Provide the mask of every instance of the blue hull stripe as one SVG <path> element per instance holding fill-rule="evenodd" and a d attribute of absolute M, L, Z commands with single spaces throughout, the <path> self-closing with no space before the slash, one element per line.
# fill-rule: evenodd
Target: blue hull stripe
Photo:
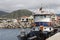
<path fill-rule="evenodd" d="M 39 25 L 48 26 L 48 22 L 35 22 L 36 26 L 41 26 Z"/>

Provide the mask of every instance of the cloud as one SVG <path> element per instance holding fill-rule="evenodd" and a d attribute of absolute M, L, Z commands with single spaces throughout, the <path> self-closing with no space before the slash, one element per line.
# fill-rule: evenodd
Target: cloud
<path fill-rule="evenodd" d="M 49 8 L 53 9 L 57 10 L 55 9 L 59 10 L 60 8 L 59 9 L 60 5 L 60 0 L 0 0 L 0 10 L 11 12 L 12 11 L 20 9 L 32 9 L 33 10 L 41 7 L 42 6 L 44 8 Z"/>

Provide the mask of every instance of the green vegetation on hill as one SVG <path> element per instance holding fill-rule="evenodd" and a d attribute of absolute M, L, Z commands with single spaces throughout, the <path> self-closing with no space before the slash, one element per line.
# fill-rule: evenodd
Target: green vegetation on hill
<path fill-rule="evenodd" d="M 28 10 L 25 9 L 21 10 L 17 10 L 10 13 L 4 16 L 1 17 L 12 18 L 18 18 L 22 16 L 28 16 L 32 15 L 32 12 Z"/>

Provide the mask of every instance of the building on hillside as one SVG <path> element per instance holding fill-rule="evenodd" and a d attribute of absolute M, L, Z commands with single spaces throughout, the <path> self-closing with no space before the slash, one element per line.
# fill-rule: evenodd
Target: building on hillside
<path fill-rule="evenodd" d="M 22 16 L 21 19 L 22 22 L 27 22 L 28 21 L 28 17 L 26 16 Z"/>
<path fill-rule="evenodd" d="M 33 20 L 33 16 L 22 16 L 21 19 L 21 23 L 20 24 L 25 27 L 31 27 L 31 23 L 35 22 Z"/>
<path fill-rule="evenodd" d="M 57 16 L 57 20 L 56 21 L 59 25 L 60 27 L 60 16 L 58 14 Z"/>

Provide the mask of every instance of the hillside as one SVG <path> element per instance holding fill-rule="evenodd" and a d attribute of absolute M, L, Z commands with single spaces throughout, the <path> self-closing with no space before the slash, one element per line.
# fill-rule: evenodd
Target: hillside
<path fill-rule="evenodd" d="M 58 16 L 60 16 L 60 14 L 55 14 Z"/>
<path fill-rule="evenodd" d="M 0 12 L 0 17 L 5 15 L 9 13 L 2 11 L 0 11 Z"/>
<path fill-rule="evenodd" d="M 17 10 L 10 13 L 4 16 L 1 17 L 5 17 L 10 18 L 15 18 L 23 16 L 28 16 L 32 15 L 32 12 L 28 10 L 24 9 L 22 10 Z"/>

